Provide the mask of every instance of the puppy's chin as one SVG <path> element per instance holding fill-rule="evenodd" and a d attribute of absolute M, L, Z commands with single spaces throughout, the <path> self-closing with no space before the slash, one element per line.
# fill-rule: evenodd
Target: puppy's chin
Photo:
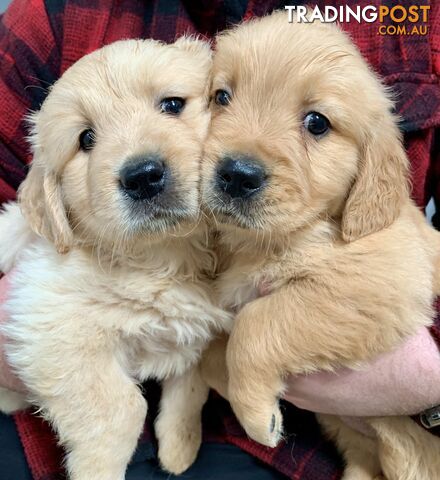
<path fill-rule="evenodd" d="M 259 219 L 255 219 L 251 217 L 243 215 L 239 213 L 221 212 L 215 212 L 214 215 L 216 223 L 226 226 L 228 225 L 245 230 L 256 230 L 260 231 L 264 230 L 264 225 Z"/>
<path fill-rule="evenodd" d="M 155 237 L 172 233 L 177 235 L 182 231 L 186 231 L 189 226 L 193 226 L 198 221 L 198 212 L 187 209 L 176 209 L 170 210 L 162 210 L 143 216 L 138 215 L 132 216 L 128 222 L 128 228 L 133 236 L 147 236 L 149 235 Z"/>
<path fill-rule="evenodd" d="M 213 201 L 207 201 L 205 204 L 205 210 L 207 215 L 212 217 L 215 223 L 221 227 L 225 227 L 230 226 L 250 231 L 253 230 L 263 231 L 265 228 L 265 224 L 263 216 L 258 212 L 258 208 L 251 207 L 248 205 L 241 205 L 240 202 L 232 202 L 224 203 L 217 199 Z"/>
<path fill-rule="evenodd" d="M 139 201 L 134 201 L 124 198 L 122 222 L 121 228 L 128 230 L 132 236 L 156 235 L 171 233 L 178 233 L 181 229 L 185 230 L 188 225 L 193 225 L 197 222 L 199 215 L 199 209 L 197 195 L 186 195 L 182 192 L 174 191 L 165 195 L 159 195 L 151 200 Z"/>

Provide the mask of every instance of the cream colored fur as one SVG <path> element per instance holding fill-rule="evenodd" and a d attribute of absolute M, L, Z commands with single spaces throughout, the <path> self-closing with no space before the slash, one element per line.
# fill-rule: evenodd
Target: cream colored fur
<path fill-rule="evenodd" d="M 147 405 L 138 383 L 150 377 L 164 381 L 161 409 L 156 426 L 160 462 L 169 472 L 180 473 L 192 463 L 199 449 L 201 433 L 200 414 L 208 392 L 199 375 L 197 364 L 202 350 L 215 333 L 230 328 L 230 315 L 213 305 L 208 273 L 214 269 L 215 257 L 209 243 L 207 228 L 199 214 L 199 169 L 202 145 L 208 125 L 206 86 L 212 58 L 208 43 L 185 37 L 170 45 L 138 40 L 117 42 L 81 59 L 53 86 L 40 111 L 32 116 L 34 157 L 30 173 L 19 191 L 24 218 L 16 205 L 8 205 L 0 216 L 0 269 L 5 272 L 13 268 L 7 311 L 11 319 L 3 330 L 9 341 L 5 348 L 10 363 L 30 392 L 26 399 L 1 389 L 0 406 L 6 412 L 23 407 L 24 399 L 36 405 L 55 428 L 67 453 L 66 463 L 70 480 L 122 480 L 144 423 Z M 174 181 L 164 205 L 151 202 L 140 213 L 119 189 L 119 168 L 133 155 L 161 154 Z M 169 96 L 186 98 L 186 105 L 179 117 L 160 112 L 160 101 Z M 92 126 L 96 133 L 96 144 L 90 152 L 79 149 L 79 133 Z"/>
<path fill-rule="evenodd" d="M 237 416 L 250 437 L 273 448 L 283 436 L 282 418 L 278 405 L 285 375 L 356 366 L 385 351 L 392 350 L 421 326 L 432 324 L 432 302 L 438 291 L 439 234 L 425 224 L 425 220 L 409 198 L 407 186 L 408 163 L 392 111 L 392 104 L 385 90 L 346 35 L 334 26 L 319 24 L 289 24 L 285 13 L 276 13 L 265 18 L 253 20 L 219 36 L 214 61 L 211 95 L 223 88 L 231 94 L 229 106 L 212 105 L 212 126 L 206 143 L 203 167 L 203 201 L 220 233 L 221 269 L 217 284 L 222 307 L 238 312 L 227 348 L 228 395 Z M 382 472 L 388 480 L 424 480 L 440 478 L 440 442 L 406 417 L 368 419 L 378 438 L 373 440 L 354 431 L 334 417 L 320 417 L 325 430 L 335 439 L 348 464 L 343 480 L 371 480 Z M 266 185 L 248 201 L 227 198 L 217 187 L 216 169 L 224 157 L 236 154 L 255 158 L 266 170 Z M 227 373 L 217 374 L 222 367 L 221 340 L 216 343 L 204 358 L 202 373 L 214 387 L 225 393 L 226 386 L 215 386 Z M 315 137 L 303 127 L 303 119 L 311 110 L 327 115 L 332 127 L 325 136 Z"/>

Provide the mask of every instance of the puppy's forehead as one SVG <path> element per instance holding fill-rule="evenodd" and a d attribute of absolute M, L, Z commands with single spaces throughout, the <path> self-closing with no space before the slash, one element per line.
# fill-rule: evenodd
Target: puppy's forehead
<path fill-rule="evenodd" d="M 78 95 L 91 96 L 95 95 L 95 100 L 105 96 L 114 99 L 128 97 L 138 97 L 143 98 L 154 95 L 164 95 L 189 97 L 202 95 L 205 89 L 209 67 L 208 63 L 192 52 L 181 49 L 174 45 L 167 45 L 150 40 L 125 40 L 109 45 L 84 57 L 71 67 L 55 85 L 54 92 L 64 90 L 74 90 Z"/>
<path fill-rule="evenodd" d="M 358 66 L 361 62 L 359 54 L 346 35 L 336 27 L 319 23 L 288 23 L 287 15 L 282 11 L 267 17 L 250 21 L 220 36 L 214 58 L 214 82 L 229 84 L 233 87 L 244 82 L 248 88 L 265 80 L 268 87 L 297 81 L 305 83 L 327 76 L 327 83 L 341 74 L 337 67 L 343 68 L 346 74 L 350 76 L 350 66 Z"/>

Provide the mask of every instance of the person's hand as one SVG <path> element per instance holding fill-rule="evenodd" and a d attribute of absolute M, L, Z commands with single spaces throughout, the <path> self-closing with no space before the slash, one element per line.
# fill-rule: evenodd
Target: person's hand
<path fill-rule="evenodd" d="M 333 373 L 323 372 L 301 376 L 290 376 L 286 382 L 287 388 L 284 398 L 298 407 L 315 412 L 347 416 L 369 416 L 412 415 L 434 406 L 440 404 L 440 354 L 437 346 L 427 328 L 423 328 L 395 351 L 381 356 L 357 370 L 341 369 Z"/>
<path fill-rule="evenodd" d="M 24 386 L 20 381 L 11 371 L 5 357 L 4 348 L 5 338 L 0 334 L 0 386 L 12 390 L 24 392 Z M 7 298 L 9 286 L 8 274 L 0 279 L 0 325 L 3 325 L 8 319 L 3 307 L 3 305 Z"/>

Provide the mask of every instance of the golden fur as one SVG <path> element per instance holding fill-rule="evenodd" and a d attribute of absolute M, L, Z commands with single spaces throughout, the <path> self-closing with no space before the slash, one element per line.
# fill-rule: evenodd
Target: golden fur
<path fill-rule="evenodd" d="M 67 467 L 71 480 L 122 480 L 144 422 L 147 406 L 137 382 L 153 377 L 163 381 L 163 393 L 156 428 L 161 464 L 171 472 L 180 473 L 193 462 L 201 441 L 200 414 L 208 392 L 200 378 L 197 365 L 202 350 L 216 332 L 229 328 L 230 316 L 212 303 L 208 274 L 216 261 L 208 242 L 207 229 L 199 214 L 199 185 L 201 148 L 208 128 L 207 81 L 211 66 L 211 51 L 208 43 L 183 37 L 172 45 L 133 40 L 118 42 L 86 56 L 72 66 L 52 88 L 40 111 L 32 116 L 33 131 L 31 139 L 34 155 L 31 169 L 19 192 L 24 219 L 17 205 L 9 205 L 0 216 L 0 268 L 4 271 L 14 268 L 10 278 L 11 292 L 6 307 L 10 320 L 3 330 L 9 340 L 6 350 L 9 361 L 30 392 L 26 399 L 1 388 L 0 406 L 5 412 L 24 407 L 28 401 L 37 405 L 54 426 L 67 452 Z M 146 203 L 133 203 L 119 188 L 120 169 L 133 158 L 159 154 L 169 169 L 170 189 Z M 187 103 L 179 116 L 160 111 L 161 99 L 181 96 Z M 91 126 L 95 130 L 96 144 L 89 152 L 79 148 L 79 134 Z"/>
<path fill-rule="evenodd" d="M 221 307 L 238 312 L 227 348 L 228 394 L 234 410 L 250 437 L 266 445 L 275 447 L 282 435 L 282 418 L 278 405 L 285 375 L 355 366 L 393 348 L 423 325 L 432 324 L 432 300 L 438 291 L 438 271 L 439 235 L 426 225 L 422 215 L 409 198 L 407 184 L 408 164 L 388 94 L 346 35 L 333 25 L 288 23 L 285 13 L 276 13 L 265 18 L 253 20 L 219 36 L 214 61 L 211 96 L 220 89 L 229 92 L 231 99 L 227 106 L 212 105 L 212 121 L 202 168 L 202 192 L 206 211 L 213 214 L 223 258 L 217 284 Z M 406 417 L 368 419 L 378 438 L 370 439 L 349 428 L 336 417 L 322 416 L 321 422 L 345 456 L 347 464 L 344 480 L 370 480 L 382 473 L 390 480 L 428 480 L 440 476 L 440 442 Z M 217 185 L 217 169 L 226 155 L 255 158 L 267 173 L 264 187 L 248 200 L 229 198 Z M 226 341 L 220 339 L 205 357 L 202 373 L 219 390 L 226 393 L 226 385 L 217 385 L 226 374 L 218 374 Z M 332 127 L 326 135 L 317 138 L 305 129 L 302 121 L 311 110 L 327 115 Z"/>

